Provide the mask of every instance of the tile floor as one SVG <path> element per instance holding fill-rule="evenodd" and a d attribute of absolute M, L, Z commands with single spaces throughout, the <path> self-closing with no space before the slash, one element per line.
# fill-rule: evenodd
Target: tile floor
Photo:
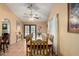
<path fill-rule="evenodd" d="M 7 50 L 5 54 L 2 55 L 5 56 L 26 56 L 26 46 L 25 48 L 26 45 L 25 40 L 20 40 L 20 41 L 12 45 L 10 45 L 8 51 Z"/>

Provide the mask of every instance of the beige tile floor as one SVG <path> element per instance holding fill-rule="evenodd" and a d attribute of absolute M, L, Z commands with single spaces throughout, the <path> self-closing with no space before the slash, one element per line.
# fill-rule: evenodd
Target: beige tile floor
<path fill-rule="evenodd" d="M 10 45 L 8 51 L 7 50 L 5 54 L 2 55 L 5 56 L 25 56 L 26 54 L 26 46 L 25 48 L 26 45 L 25 40 L 20 40 L 20 41 L 12 45 Z"/>

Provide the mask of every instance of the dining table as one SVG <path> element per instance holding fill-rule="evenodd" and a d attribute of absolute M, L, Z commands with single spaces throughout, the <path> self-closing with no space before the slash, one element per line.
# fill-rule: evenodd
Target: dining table
<path fill-rule="evenodd" d="M 49 51 L 53 56 L 53 42 L 52 44 L 51 40 L 48 39 L 48 47 Z M 26 43 L 27 47 L 27 48 L 31 46 L 30 43 L 30 41 L 29 41 Z M 32 44 L 32 47 L 37 46 L 37 44 Z M 35 41 L 39 39 L 34 39 L 31 41 Z M 40 44 L 38 44 L 38 49 L 40 49 L 40 46 L 39 48 Z M 41 40 L 43 39 L 38 38 Z M 41 46 L 43 46 L 42 43 Z"/>

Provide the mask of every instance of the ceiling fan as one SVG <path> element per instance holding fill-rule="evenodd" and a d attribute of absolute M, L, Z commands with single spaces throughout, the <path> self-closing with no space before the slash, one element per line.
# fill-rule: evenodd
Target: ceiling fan
<path fill-rule="evenodd" d="M 39 14 L 33 14 L 33 9 L 35 8 L 32 8 L 36 5 L 30 4 L 26 7 L 30 10 L 30 14 L 24 13 L 24 15 L 28 15 L 32 18 L 36 19 L 40 19 L 41 18 L 37 15 Z M 35 9 L 35 11 L 36 11 L 36 10 Z"/>

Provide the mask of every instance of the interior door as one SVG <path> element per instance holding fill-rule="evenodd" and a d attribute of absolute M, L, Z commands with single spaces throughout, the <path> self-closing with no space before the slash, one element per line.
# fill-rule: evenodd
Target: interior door
<path fill-rule="evenodd" d="M 29 26 L 25 26 L 25 30 L 24 35 L 25 33 L 24 37 L 25 36 L 29 35 L 30 31 L 29 30 Z"/>
<path fill-rule="evenodd" d="M 31 32 L 33 35 L 33 39 L 37 38 L 36 37 L 36 26 L 32 25 L 31 28 Z"/>
<path fill-rule="evenodd" d="M 30 34 L 33 34 L 33 37 L 31 38 L 36 39 L 36 25 L 32 24 L 31 25 L 27 24 L 28 25 L 24 25 L 24 30 L 25 28 L 24 32 L 24 36 L 26 36 Z"/>

